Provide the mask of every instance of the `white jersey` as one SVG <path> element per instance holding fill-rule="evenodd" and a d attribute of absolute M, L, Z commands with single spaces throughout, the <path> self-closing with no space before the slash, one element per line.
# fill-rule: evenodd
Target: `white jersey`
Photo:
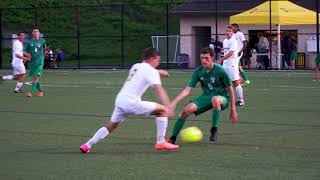
<path fill-rule="evenodd" d="M 234 36 L 237 41 L 238 48 L 237 52 L 240 52 L 244 45 L 243 41 L 245 41 L 246 40 L 244 34 L 242 32 L 238 31 L 237 33 L 234 33 Z"/>
<path fill-rule="evenodd" d="M 237 41 L 233 35 L 230 39 L 224 39 L 223 44 L 223 49 L 225 57 L 230 51 L 232 51 L 234 52 L 232 56 L 227 59 L 223 61 L 223 66 L 226 67 L 234 66 L 238 66 L 238 54 L 237 56 L 238 50 Z"/>
<path fill-rule="evenodd" d="M 118 94 L 116 99 L 123 97 L 128 97 L 136 99 L 141 99 L 141 97 L 144 93 L 149 87 L 157 84 L 161 84 L 160 75 L 158 71 L 148 63 L 142 62 L 143 63 L 138 63 L 133 65 L 130 70 L 129 73 L 128 77 L 122 88 Z"/>
<path fill-rule="evenodd" d="M 23 56 L 23 43 L 21 41 L 17 40 L 15 42 L 14 40 L 12 51 L 12 64 L 16 64 L 23 63 L 23 60 L 17 57 L 16 58 L 16 54 L 21 55 L 19 56 Z"/>

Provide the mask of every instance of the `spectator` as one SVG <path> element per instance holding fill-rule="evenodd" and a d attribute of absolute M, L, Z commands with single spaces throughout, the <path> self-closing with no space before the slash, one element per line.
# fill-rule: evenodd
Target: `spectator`
<path fill-rule="evenodd" d="M 290 58 L 291 62 L 291 69 L 295 70 L 293 69 L 295 69 L 295 62 L 297 59 L 297 55 L 298 57 L 297 52 L 297 40 L 293 37 L 292 36 L 292 40 L 290 44 L 291 52 Z"/>
<path fill-rule="evenodd" d="M 292 40 L 291 35 L 290 37 L 287 31 L 283 40 L 282 49 L 283 50 L 281 50 L 284 55 L 283 54 L 282 63 L 282 68 L 280 69 L 285 69 L 285 62 L 287 65 L 289 70 L 290 69 L 291 69 L 290 57 L 292 52 L 291 46 L 291 42 Z"/>
<path fill-rule="evenodd" d="M 223 44 L 220 40 L 219 42 L 219 38 L 217 35 L 217 38 L 214 42 L 214 50 L 216 57 L 216 59 L 221 59 L 221 53 L 223 48 Z"/>
<path fill-rule="evenodd" d="M 209 47 L 214 51 L 215 47 L 214 44 L 214 40 L 215 39 L 211 38 L 209 43 Z"/>
<path fill-rule="evenodd" d="M 51 68 L 51 66 L 53 62 L 53 52 L 50 47 L 47 47 L 45 50 L 45 55 L 44 64 L 44 68 Z"/>
<path fill-rule="evenodd" d="M 258 65 L 256 66 L 260 65 L 261 68 L 262 63 L 266 70 L 267 69 L 269 68 L 269 59 L 267 55 L 266 54 L 268 53 L 269 49 L 269 42 L 266 37 L 264 37 L 263 33 L 258 33 L 259 42 L 258 43 L 258 53 L 260 54 L 264 54 L 262 55 L 258 55 L 257 57 L 257 61 Z"/>
<path fill-rule="evenodd" d="M 56 51 L 56 56 L 55 60 L 56 58 L 55 62 L 56 64 L 55 63 L 55 68 L 58 68 L 60 64 L 60 63 L 64 61 L 64 52 L 59 48 L 57 48 Z"/>
<path fill-rule="evenodd" d="M 247 68 L 248 70 L 250 67 L 251 62 L 250 58 L 252 57 L 252 54 L 250 46 L 248 45 L 244 50 L 244 54 L 241 60 L 241 64 L 245 64 L 245 65 Z"/>

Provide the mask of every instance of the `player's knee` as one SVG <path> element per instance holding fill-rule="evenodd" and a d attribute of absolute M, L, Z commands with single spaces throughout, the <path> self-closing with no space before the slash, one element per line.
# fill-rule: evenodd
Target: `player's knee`
<path fill-rule="evenodd" d="M 232 82 L 234 87 L 236 87 L 240 85 L 240 80 L 237 80 Z"/>
<path fill-rule="evenodd" d="M 220 109 L 222 102 L 222 98 L 219 96 L 214 96 L 212 99 L 212 104 L 214 109 Z"/>
<path fill-rule="evenodd" d="M 106 124 L 106 127 L 110 133 L 117 128 L 117 127 L 119 123 L 109 122 Z"/>
<path fill-rule="evenodd" d="M 185 117 L 185 118 L 189 116 L 191 114 L 195 112 L 197 108 L 196 107 L 195 105 L 189 105 L 187 106 L 183 109 L 183 110 L 180 115 L 180 117 Z"/>

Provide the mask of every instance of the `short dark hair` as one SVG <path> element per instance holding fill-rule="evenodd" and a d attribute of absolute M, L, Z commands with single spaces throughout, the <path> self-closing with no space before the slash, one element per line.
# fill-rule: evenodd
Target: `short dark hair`
<path fill-rule="evenodd" d="M 230 26 L 234 26 L 238 27 L 240 26 L 236 23 L 234 23 Z"/>
<path fill-rule="evenodd" d="M 203 54 L 210 54 L 211 57 L 215 55 L 213 50 L 209 47 L 205 47 L 201 49 L 200 53 Z"/>
<path fill-rule="evenodd" d="M 143 56 L 143 60 L 146 60 L 150 58 L 160 56 L 160 54 L 155 48 L 149 47 L 145 49 L 144 48 Z"/>
<path fill-rule="evenodd" d="M 36 29 L 40 31 L 40 28 L 38 26 L 34 26 L 32 29 L 33 32 L 35 29 Z"/>
<path fill-rule="evenodd" d="M 16 34 L 19 36 L 22 34 L 24 34 L 24 32 L 22 31 L 20 31 Z"/>

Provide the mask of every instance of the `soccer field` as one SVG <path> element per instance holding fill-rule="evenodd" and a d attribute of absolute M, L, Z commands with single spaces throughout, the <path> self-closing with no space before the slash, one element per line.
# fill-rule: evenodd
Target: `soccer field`
<path fill-rule="evenodd" d="M 127 75 L 127 72 L 109 71 L 50 71 L 44 72 L 42 83 L 47 94 L 42 98 L 36 97 L 26 98 L 24 94 L 20 95 L 12 93 L 16 82 L 5 82 L 0 85 L 0 180 L 27 179 L 126 179 L 130 180 L 155 179 L 197 179 L 201 180 L 212 179 L 222 180 L 227 179 L 276 179 L 283 180 L 304 179 L 320 179 L 320 82 L 311 81 L 314 75 L 309 72 L 302 73 L 288 72 L 248 72 L 252 84 L 244 88 L 246 103 L 244 107 L 237 108 L 240 120 L 238 124 L 232 125 L 229 119 L 229 109 L 223 112 L 221 125 L 217 144 L 210 144 L 209 139 L 209 130 L 211 126 L 211 111 L 197 117 L 191 115 L 185 126 L 198 126 L 204 132 L 204 138 L 200 143 L 189 144 L 178 141 L 182 148 L 176 151 L 164 151 L 158 152 L 153 149 L 156 131 L 154 118 L 129 118 L 112 134 L 105 140 L 93 147 L 91 154 L 80 154 L 79 147 L 85 141 L 110 118 L 113 108 L 115 97 Z M 184 88 L 192 72 L 172 72 L 168 79 L 163 79 L 163 83 L 171 99 Z M 190 99 L 200 93 L 200 87 L 193 91 L 192 96 L 177 107 L 177 114 Z M 147 100 L 155 100 L 153 92 L 149 90 L 143 97 Z M 167 138 L 171 133 L 174 122 L 174 118 L 169 124 Z M 1 71 L 1 75 L 9 71 Z"/>

